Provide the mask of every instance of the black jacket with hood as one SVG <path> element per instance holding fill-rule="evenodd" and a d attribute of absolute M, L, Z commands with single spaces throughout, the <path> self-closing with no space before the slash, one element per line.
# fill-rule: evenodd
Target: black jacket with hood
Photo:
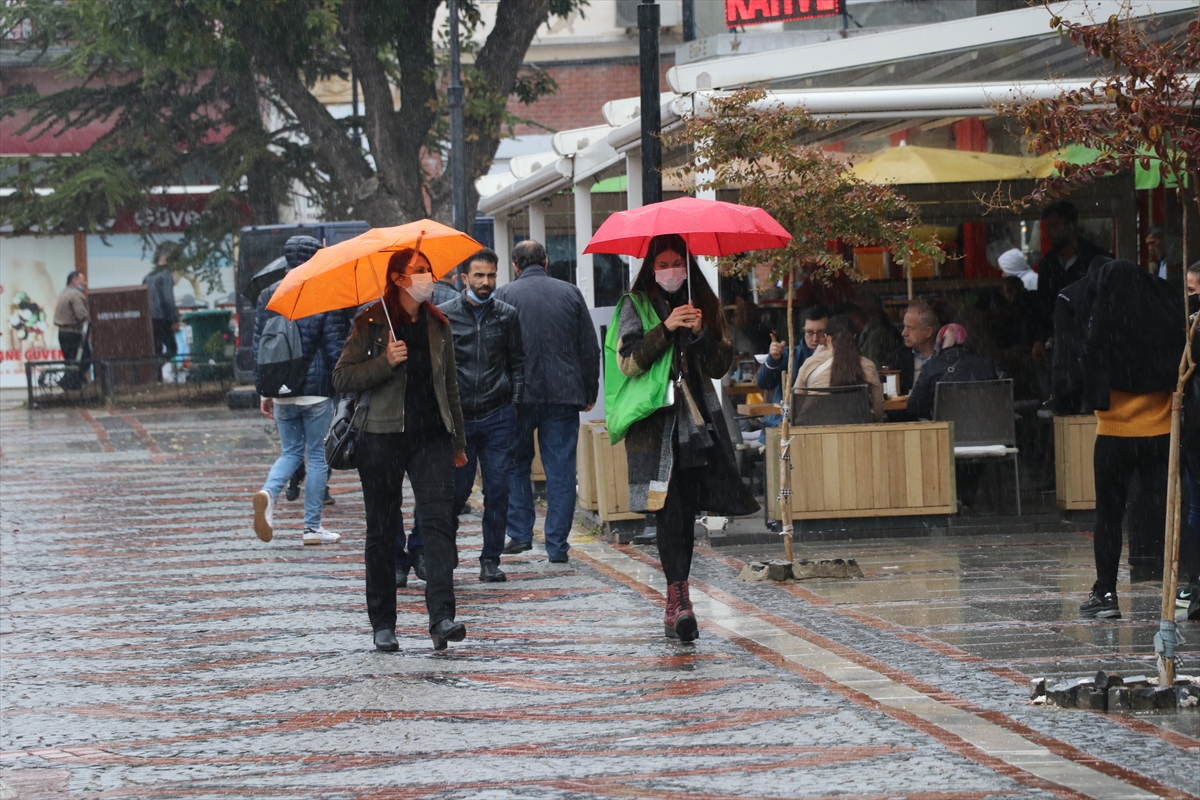
<path fill-rule="evenodd" d="M 1111 260 L 1060 292 L 1055 311 L 1054 349 L 1052 367 L 1052 391 L 1056 413 L 1086 413 L 1110 408 L 1110 390 L 1141 394 L 1174 389 L 1184 342 L 1185 315 L 1182 303 L 1172 285 L 1127 260 Z"/>

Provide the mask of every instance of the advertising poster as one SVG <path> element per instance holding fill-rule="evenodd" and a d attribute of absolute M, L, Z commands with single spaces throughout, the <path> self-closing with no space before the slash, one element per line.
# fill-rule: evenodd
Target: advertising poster
<path fill-rule="evenodd" d="M 57 297 L 65 288 L 66 278 L 75 268 L 74 240 L 71 236 L 51 237 L 0 237 L 0 310 L 4 319 L 0 330 L 3 340 L 2 360 L 0 364 L 0 388 L 25 387 L 24 364 L 25 360 L 58 360 L 62 358 L 58 343 L 57 329 L 52 324 Z"/>

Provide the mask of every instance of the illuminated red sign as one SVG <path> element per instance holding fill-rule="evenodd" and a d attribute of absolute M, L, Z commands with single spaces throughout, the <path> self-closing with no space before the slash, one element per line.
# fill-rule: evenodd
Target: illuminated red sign
<path fill-rule="evenodd" d="M 837 15 L 842 13 L 845 0 L 725 0 L 726 12 L 726 27 L 732 27 L 786 21 L 805 20 Z"/>

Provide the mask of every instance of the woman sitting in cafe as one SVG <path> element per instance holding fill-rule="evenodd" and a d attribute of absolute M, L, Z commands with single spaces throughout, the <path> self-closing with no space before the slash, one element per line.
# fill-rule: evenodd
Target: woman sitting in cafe
<path fill-rule="evenodd" d="M 960 325 L 951 322 L 940 329 L 936 338 L 935 354 L 925 365 L 909 396 L 907 404 L 907 416 L 910 420 L 933 418 L 936 385 L 941 382 L 968 382 L 997 380 L 995 364 L 991 358 L 970 352 L 965 346 L 967 331 Z"/>
<path fill-rule="evenodd" d="M 825 331 L 826 343 L 817 348 L 814 354 L 806 360 L 795 381 L 794 388 L 821 388 L 866 385 L 868 389 L 872 421 L 878 422 L 882 419 L 884 411 L 884 400 L 882 387 L 875 364 L 869 359 L 861 355 L 857 342 L 855 329 L 848 316 L 837 315 L 829 318 Z"/>

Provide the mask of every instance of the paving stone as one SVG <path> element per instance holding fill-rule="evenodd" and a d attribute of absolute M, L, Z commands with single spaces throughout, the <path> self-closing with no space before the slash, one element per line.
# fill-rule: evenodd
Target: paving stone
<path fill-rule="evenodd" d="M 1107 710 L 1111 712 L 1130 710 L 1130 690 L 1122 686 L 1113 687 L 1108 690 Z"/>
<path fill-rule="evenodd" d="M 782 666 L 778 657 L 704 630 L 697 645 L 681 645 L 662 638 L 660 601 L 578 558 L 564 568 L 546 563 L 542 547 L 504 560 L 506 584 L 480 584 L 473 566 L 482 543 L 478 516 L 461 517 L 458 603 L 469 638 L 440 656 L 429 649 L 419 580 L 399 593 L 399 654 L 373 651 L 363 602 L 361 493 L 355 474 L 337 472 L 325 524 L 345 537 L 338 546 L 304 548 L 299 541 L 301 503 L 280 503 L 277 540 L 264 546 L 248 528 L 249 499 L 277 452 L 277 441 L 262 417 L 219 409 L 117 411 L 0 412 L 0 633 L 3 637 L 0 764 L 26 786 L 55 786 L 55 796 L 329 796 L 541 797 L 831 795 L 1046 798 L 1051 792 L 908 721 Z M 927 550 L 919 552 L 921 594 L 890 580 L 854 543 L 865 579 L 785 585 L 741 582 L 721 554 L 697 553 L 693 575 L 746 606 L 730 624 L 760 612 L 783 618 L 840 653 L 928 686 L 954 710 L 960 705 L 1002 715 L 1087 761 L 1101 755 L 1117 774 L 1188 790 L 1184 777 L 1195 752 L 1095 715 L 1059 714 L 1027 706 L 1013 689 L 1027 681 L 948 643 L 951 638 L 1001 653 L 1005 667 L 1045 651 L 1034 675 L 1070 676 L 1137 660 L 1121 642 L 1143 642 L 1135 625 L 1064 627 L 1057 617 L 1011 626 L 995 610 L 999 590 L 1015 610 L 1077 604 L 1038 568 L 1017 579 L 1006 564 L 1025 550 L 1007 546 L 1001 559 L 975 553 L 975 542 L 946 543 L 958 563 L 939 570 Z M 959 622 L 884 624 L 887 612 L 909 609 L 931 619 L 945 604 L 964 609 Z M 1112 664 L 1063 659 L 1065 643 L 1081 654 L 1118 653 Z M 816 592 L 844 592 L 831 602 Z"/>

